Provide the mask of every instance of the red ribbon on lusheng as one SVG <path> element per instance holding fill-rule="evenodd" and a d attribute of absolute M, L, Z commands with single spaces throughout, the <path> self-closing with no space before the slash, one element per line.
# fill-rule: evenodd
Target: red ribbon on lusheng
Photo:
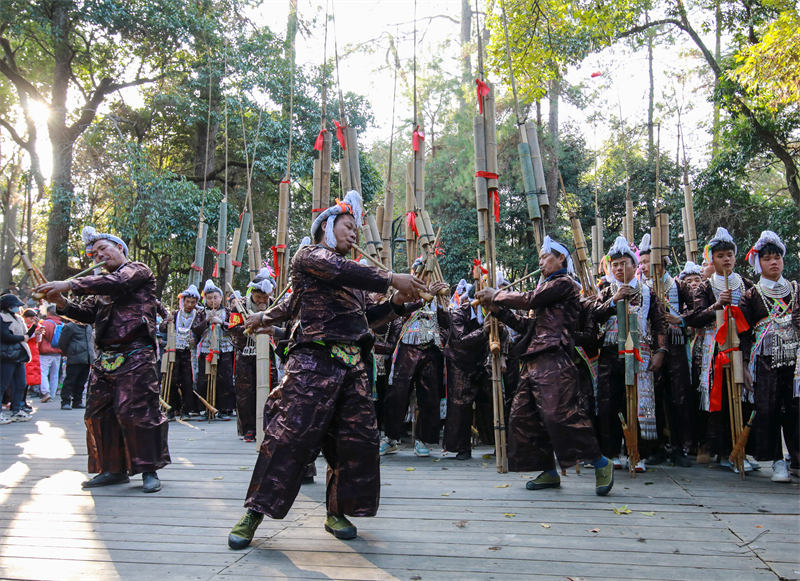
<path fill-rule="evenodd" d="M 419 237 L 419 233 L 415 222 L 416 218 L 415 212 L 411 211 L 406 214 L 407 223 L 410 227 L 417 237 Z"/>
<path fill-rule="evenodd" d="M 709 412 L 719 412 L 722 408 L 722 392 L 723 370 L 725 365 L 730 364 L 731 360 L 728 354 L 729 352 L 738 351 L 738 347 L 733 347 L 720 352 L 716 355 L 714 363 L 714 374 L 713 383 L 709 395 Z"/>
<path fill-rule="evenodd" d="M 417 126 L 412 135 L 412 147 L 413 151 L 418 152 L 420 149 L 420 141 L 425 141 L 424 134 L 419 131 L 419 126 Z"/>
<path fill-rule="evenodd" d="M 214 354 L 218 354 L 222 353 L 218 350 L 215 350 L 211 349 L 207 355 L 205 359 L 206 359 L 206 362 L 211 363 L 213 359 Z"/>
<path fill-rule="evenodd" d="M 216 255 L 223 254 L 223 255 L 228 253 L 227 252 L 223 250 L 218 250 L 213 246 L 208 246 L 208 249 L 213 253 Z"/>
<path fill-rule="evenodd" d="M 214 267 L 212 273 L 212 278 L 217 278 L 218 276 L 218 263 L 215 262 Z"/>
<path fill-rule="evenodd" d="M 496 223 L 499 223 L 500 213 L 500 208 L 499 189 L 493 189 L 489 191 L 489 192 L 493 199 L 494 214 Z"/>
<path fill-rule="evenodd" d="M 280 183 L 285 183 L 289 184 L 290 182 L 290 180 L 288 179 L 284 179 L 283 181 L 282 179 Z"/>
<path fill-rule="evenodd" d="M 231 262 L 234 267 L 240 267 L 242 266 L 242 262 L 240 261 L 232 260 L 232 262 Z"/>
<path fill-rule="evenodd" d="M 488 85 L 483 81 L 476 77 L 477 93 L 478 98 L 479 110 L 480 114 L 483 114 L 483 97 L 490 95 L 490 89 Z"/>
<path fill-rule="evenodd" d="M 334 121 L 334 122 L 336 129 L 337 140 L 338 140 L 342 149 L 346 151 L 346 145 L 343 130 L 347 127 L 342 125 L 338 121 Z"/>
<path fill-rule="evenodd" d="M 476 177 L 482 177 L 488 179 L 499 179 L 499 174 L 491 172 L 485 171 L 476 171 L 475 176 Z"/>
<path fill-rule="evenodd" d="M 618 351 L 619 356 L 620 355 L 629 354 L 633 354 L 635 358 L 639 363 L 643 363 L 643 359 L 642 358 L 639 349 L 635 348 L 631 350 L 622 350 Z"/>
<path fill-rule="evenodd" d="M 473 262 L 474 266 L 479 267 L 481 271 L 482 274 L 488 274 L 488 269 L 484 268 L 480 261 L 476 258 L 477 259 L 473 259 Z"/>
<path fill-rule="evenodd" d="M 598 71 L 594 71 L 591 75 L 590 74 L 591 78 L 596 78 L 602 76 L 602 72 Z"/>
<path fill-rule="evenodd" d="M 280 269 L 278 257 L 278 249 L 285 249 L 287 245 L 283 244 L 279 244 L 271 247 L 272 252 L 273 256 L 273 268 L 275 272 L 276 277 L 280 276 Z"/>
<path fill-rule="evenodd" d="M 739 307 L 734 305 L 726 305 L 724 308 L 725 314 L 724 321 L 718 330 L 715 336 L 715 340 L 719 345 L 723 345 L 727 338 L 730 318 L 733 317 L 736 323 L 736 327 L 737 333 L 741 334 L 749 329 L 749 325 Z"/>
<path fill-rule="evenodd" d="M 312 209 L 312 213 L 319 212 L 323 212 L 328 208 L 315 208 L 317 209 Z"/>
<path fill-rule="evenodd" d="M 200 272 L 202 272 L 202 267 L 197 266 L 194 262 L 190 266 L 191 269 Z"/>
<path fill-rule="evenodd" d="M 324 143 L 324 135 L 327 130 L 323 128 L 320 131 L 315 141 L 313 149 L 317 151 L 322 151 Z"/>

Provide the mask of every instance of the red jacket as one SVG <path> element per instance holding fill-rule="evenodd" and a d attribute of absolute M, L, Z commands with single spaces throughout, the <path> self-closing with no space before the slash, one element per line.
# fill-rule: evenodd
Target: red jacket
<path fill-rule="evenodd" d="M 41 384 L 41 372 L 39 346 L 39 341 L 35 335 L 28 339 L 27 342 L 31 352 L 31 361 L 27 362 L 25 367 L 26 371 L 26 382 L 27 386 L 35 386 Z"/>
<path fill-rule="evenodd" d="M 63 353 L 57 348 L 52 347 L 50 342 L 52 340 L 56 325 L 61 324 L 62 322 L 61 318 L 55 315 L 48 315 L 46 319 L 41 323 L 45 326 L 45 332 L 39 345 L 39 351 L 40 355 L 60 355 Z"/>

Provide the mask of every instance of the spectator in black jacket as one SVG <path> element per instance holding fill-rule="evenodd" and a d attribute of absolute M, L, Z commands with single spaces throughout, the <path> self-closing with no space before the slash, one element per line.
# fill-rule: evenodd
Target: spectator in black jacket
<path fill-rule="evenodd" d="M 95 358 L 93 346 L 93 332 L 91 326 L 70 321 L 63 329 L 59 341 L 59 347 L 67 360 L 66 371 L 61 392 L 61 409 L 65 410 L 76 409 L 83 409 L 82 398 L 85 385 L 89 375 L 90 367 Z"/>

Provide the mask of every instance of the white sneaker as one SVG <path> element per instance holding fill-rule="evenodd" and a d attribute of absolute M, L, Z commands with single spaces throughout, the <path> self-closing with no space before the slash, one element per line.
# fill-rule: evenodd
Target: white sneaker
<path fill-rule="evenodd" d="M 751 456 L 747 455 L 749 456 L 746 456 L 744 461 L 746 466 L 750 465 L 749 466 L 752 471 L 757 471 L 761 469 L 761 467 L 757 461 Z"/>
<path fill-rule="evenodd" d="M 628 461 L 627 457 L 620 456 L 612 459 L 611 461 L 615 469 L 626 469 L 628 466 Z"/>
<path fill-rule="evenodd" d="M 31 420 L 31 416 L 22 410 L 19 410 L 11 415 L 10 420 L 13 422 L 25 422 Z"/>
<path fill-rule="evenodd" d="M 397 452 L 399 448 L 399 440 L 391 440 L 385 436 L 381 439 L 379 453 L 381 456 Z"/>
<path fill-rule="evenodd" d="M 785 460 L 780 460 L 773 462 L 772 466 L 773 472 L 771 479 L 772 482 L 777 482 L 786 483 L 791 482 L 789 471 Z"/>
<path fill-rule="evenodd" d="M 739 472 L 738 468 L 735 467 L 729 458 L 722 458 L 719 463 L 720 467 L 726 468 L 732 470 L 733 472 L 738 474 Z M 745 473 L 752 472 L 754 468 L 746 460 L 744 463 Z"/>
<path fill-rule="evenodd" d="M 419 457 L 430 457 L 430 451 L 422 441 L 416 440 L 414 447 L 415 451 L 415 455 Z"/>
<path fill-rule="evenodd" d="M 10 416 L 7 412 L 3 411 L 4 412 L 0 412 L 0 425 L 3 425 L 8 424 L 12 421 Z"/>
<path fill-rule="evenodd" d="M 647 471 L 646 465 L 644 460 L 641 460 L 636 464 L 634 469 L 636 473 L 643 473 Z"/>

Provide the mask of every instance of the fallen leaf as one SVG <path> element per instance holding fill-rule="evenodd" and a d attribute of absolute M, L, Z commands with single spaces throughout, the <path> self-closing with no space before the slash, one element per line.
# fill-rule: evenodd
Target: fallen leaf
<path fill-rule="evenodd" d="M 441 458 L 436 458 L 438 459 L 434 459 L 433 462 L 441 462 Z"/>
<path fill-rule="evenodd" d="M 498 488 L 506 488 L 510 487 L 510 484 L 499 484 L 501 485 L 496 485 L 493 487 Z"/>
<path fill-rule="evenodd" d="M 516 516 L 516 513 L 504 513 L 504 516 L 507 518 L 512 518 Z"/>
<path fill-rule="evenodd" d="M 655 516 L 655 512 L 653 511 L 644 511 L 639 513 L 642 514 L 642 515 L 650 517 Z"/>
<path fill-rule="evenodd" d="M 481 465 L 482 468 L 487 468 L 488 466 L 488 464 L 484 462 L 482 462 Z"/>
<path fill-rule="evenodd" d="M 755 528 L 763 528 L 763 526 L 761 525 L 756 525 Z"/>
<path fill-rule="evenodd" d="M 498 551 L 501 550 L 501 547 L 497 546 L 490 546 L 492 547 L 488 547 L 488 550 L 494 551 Z"/>
<path fill-rule="evenodd" d="M 565 578 L 569 581 L 586 581 L 585 578 L 579 577 L 567 577 Z"/>
<path fill-rule="evenodd" d="M 446 493 L 442 493 L 441 496 L 450 496 L 451 493 L 447 492 Z"/>
<path fill-rule="evenodd" d="M 415 471 L 415 468 L 413 467 L 408 467 L 404 469 L 407 471 Z"/>
<path fill-rule="evenodd" d="M 589 531 L 589 532 L 594 533 L 599 533 L 600 531 L 600 529 L 598 528 L 594 528 Z"/>
<path fill-rule="evenodd" d="M 462 520 L 454 522 L 454 525 L 459 528 L 463 528 L 467 526 L 468 521 L 464 520 Z"/>
<path fill-rule="evenodd" d="M 615 514 L 619 515 L 626 514 L 630 514 L 632 511 L 626 506 L 628 505 L 624 505 L 620 507 L 614 507 L 613 510 Z"/>
<path fill-rule="evenodd" d="M 250 470 L 250 467 L 244 466 L 240 466 L 239 469 L 240 470 L 244 471 L 245 470 Z"/>
<path fill-rule="evenodd" d="M 652 485 L 655 483 L 651 481 L 647 481 L 643 483 L 646 485 Z"/>
<path fill-rule="evenodd" d="M 490 454 L 483 454 L 482 457 L 482 459 L 491 459 L 492 457 L 492 455 Z"/>
<path fill-rule="evenodd" d="M 410 580 L 415 581 L 421 581 L 422 579 L 422 577 L 417 575 L 410 577 Z"/>
<path fill-rule="evenodd" d="M 223 480 L 224 478 L 224 476 L 216 476 L 212 479 L 215 480 Z"/>
<path fill-rule="evenodd" d="M 551 528 L 551 525 L 547 523 L 542 523 L 544 522 L 540 523 L 539 523 L 541 527 L 547 529 Z"/>

